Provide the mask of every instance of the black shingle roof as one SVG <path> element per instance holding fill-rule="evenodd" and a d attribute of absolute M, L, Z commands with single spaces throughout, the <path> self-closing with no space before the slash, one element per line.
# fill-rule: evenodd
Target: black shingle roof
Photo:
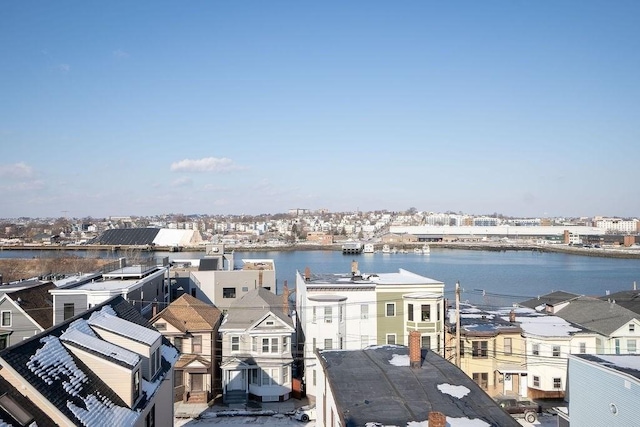
<path fill-rule="evenodd" d="M 41 394 L 69 419 L 80 426 L 81 422 L 68 407 L 67 402 L 72 402 L 76 407 L 84 408 L 87 404 L 82 400 L 91 394 L 106 398 L 116 405 L 126 408 L 127 404 L 99 377 L 71 352 L 67 352 L 77 367 L 86 376 L 87 381 L 83 383 L 80 391 L 74 396 L 64 389 L 63 381 L 68 378 L 64 373 L 60 374 L 61 378 L 48 384 L 28 367 L 28 363 L 31 358 L 43 345 L 42 339 L 48 337 L 60 337 L 73 321 L 81 318 L 86 320 L 95 312 L 99 311 L 106 306 L 110 306 L 119 318 L 153 329 L 145 318 L 128 302 L 120 296 L 116 296 L 82 314 L 69 319 L 62 323 L 16 345 L 0 351 L 0 357 Z M 168 371 L 171 365 L 162 358 L 162 372 Z M 143 398 L 134 409 L 144 407 L 147 400 Z M 163 337 L 163 343 L 169 343 Z"/>

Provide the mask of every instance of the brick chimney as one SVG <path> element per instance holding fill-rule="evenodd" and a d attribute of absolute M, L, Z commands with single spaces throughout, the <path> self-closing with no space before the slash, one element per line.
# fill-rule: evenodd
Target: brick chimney
<path fill-rule="evenodd" d="M 421 368 L 421 347 L 420 343 L 421 339 L 421 335 L 419 331 L 413 331 L 409 332 L 409 348 L 410 368 Z"/>
<path fill-rule="evenodd" d="M 516 321 L 516 315 L 514 310 L 511 310 L 509 313 L 509 320 L 511 323 L 515 323 Z"/>
<path fill-rule="evenodd" d="M 309 267 L 306 267 L 304 273 L 304 274 L 305 281 L 310 281 L 311 277 L 311 272 Z"/>
<path fill-rule="evenodd" d="M 445 427 L 447 426 L 446 417 L 443 413 L 439 412 L 431 411 L 428 416 L 428 427 Z"/>
<path fill-rule="evenodd" d="M 286 279 L 284 282 L 283 289 L 283 297 L 282 295 L 283 301 L 283 310 L 284 314 L 288 316 L 289 314 L 289 298 L 290 292 L 287 283 Z"/>
<path fill-rule="evenodd" d="M 355 276 L 357 274 L 358 270 L 358 263 L 356 260 L 352 260 L 351 265 L 351 270 L 352 276 Z"/>

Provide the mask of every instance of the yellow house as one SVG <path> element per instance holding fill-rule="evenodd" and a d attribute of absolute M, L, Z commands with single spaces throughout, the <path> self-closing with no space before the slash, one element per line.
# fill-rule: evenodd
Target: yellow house
<path fill-rule="evenodd" d="M 515 315 L 508 310 L 500 311 L 484 312 L 474 307 L 466 305 L 460 311 L 460 343 L 456 346 L 456 330 L 455 311 L 451 309 L 445 337 L 446 343 L 446 358 L 453 363 L 459 363 L 459 367 L 482 388 L 491 396 L 502 395 L 512 395 L 527 396 L 527 377 L 525 350 L 525 344 L 520 326 L 515 322 Z M 458 351 L 459 357 L 455 358 Z"/>

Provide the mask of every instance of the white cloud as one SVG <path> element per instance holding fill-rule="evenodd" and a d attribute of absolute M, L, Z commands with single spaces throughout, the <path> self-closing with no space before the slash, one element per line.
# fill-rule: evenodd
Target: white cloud
<path fill-rule="evenodd" d="M 121 49 L 116 49 L 118 50 L 113 51 L 113 56 L 120 59 L 127 58 L 130 56 L 129 53 Z"/>
<path fill-rule="evenodd" d="M 206 157 L 208 158 L 196 159 L 185 159 L 171 164 L 170 170 L 174 172 L 227 172 L 235 170 L 241 170 L 245 168 L 235 164 L 231 159 L 225 158 Z"/>
<path fill-rule="evenodd" d="M 12 164 L 0 165 L 0 177 L 12 179 L 21 179 L 28 178 L 33 176 L 33 168 L 22 161 L 18 163 Z"/>
<path fill-rule="evenodd" d="M 12 184 L 4 185 L 0 185 L 0 193 L 21 192 L 34 191 L 43 189 L 46 186 L 44 182 L 40 180 L 31 181 L 19 182 Z"/>
<path fill-rule="evenodd" d="M 57 65 L 57 69 L 62 72 L 65 73 L 69 72 L 71 69 L 71 65 L 62 63 Z"/>
<path fill-rule="evenodd" d="M 193 180 L 190 178 L 186 177 L 182 177 L 173 181 L 172 184 L 173 187 L 183 187 L 190 186 L 193 184 Z"/>

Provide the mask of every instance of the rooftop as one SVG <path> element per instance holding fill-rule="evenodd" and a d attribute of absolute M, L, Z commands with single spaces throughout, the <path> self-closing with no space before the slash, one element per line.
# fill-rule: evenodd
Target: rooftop
<path fill-rule="evenodd" d="M 430 285 L 440 285 L 445 286 L 443 282 L 416 274 L 400 268 L 398 272 L 388 273 L 366 274 L 358 272 L 354 273 L 317 273 L 311 274 L 308 280 L 304 280 L 308 288 L 332 286 L 339 287 L 375 287 L 379 285 Z"/>
<path fill-rule="evenodd" d="M 372 346 L 363 350 L 339 351 L 319 351 L 319 355 L 335 397 L 338 410 L 343 416 L 347 426 L 364 426 L 368 423 L 377 423 L 396 426 L 407 425 L 411 422 L 426 422 L 430 411 L 442 412 L 450 425 L 499 426 L 520 426 L 517 422 L 494 402 L 482 389 L 457 367 L 431 351 L 424 351 L 421 368 L 410 368 L 409 363 L 408 348 L 403 346 Z M 462 419 L 469 424 L 459 424 Z"/>

